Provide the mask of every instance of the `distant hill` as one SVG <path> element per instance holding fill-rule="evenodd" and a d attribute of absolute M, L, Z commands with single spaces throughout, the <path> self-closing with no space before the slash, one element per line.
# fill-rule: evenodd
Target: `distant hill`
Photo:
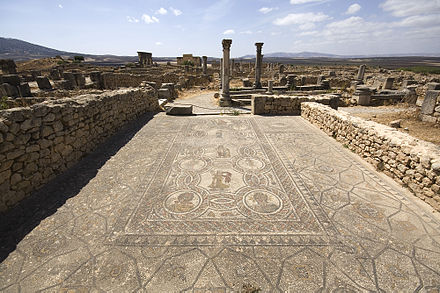
<path fill-rule="evenodd" d="M 440 57 L 440 53 L 436 54 L 428 53 L 419 53 L 397 54 L 384 54 L 362 55 L 339 55 L 323 53 L 313 52 L 301 52 L 297 53 L 281 52 L 276 52 L 274 53 L 264 53 L 264 58 L 284 58 L 282 59 L 291 58 L 333 58 L 340 59 L 363 58 L 371 58 L 380 57 L 378 58 L 387 57 Z M 255 58 L 255 55 L 246 55 L 239 58 L 240 59 L 251 59 Z"/>
<path fill-rule="evenodd" d="M 270 53 L 264 54 L 264 57 L 269 58 L 319 58 L 323 57 L 328 58 L 343 58 L 343 56 L 336 55 L 332 54 L 321 53 L 313 52 L 302 52 L 296 53 L 280 52 L 276 52 L 274 53 Z M 255 58 L 255 55 L 246 55 L 242 57 L 240 58 L 242 59 L 250 59 Z"/>
<path fill-rule="evenodd" d="M 96 63 L 103 63 L 116 64 L 120 63 L 135 62 L 138 60 L 138 56 L 126 56 L 104 55 L 95 55 L 71 52 L 61 51 L 34 44 L 24 41 L 16 39 L 0 37 L 0 59 L 13 59 L 16 61 L 23 61 L 27 60 L 51 57 L 60 56 L 67 58 L 77 55 L 84 56 L 87 62 Z"/>

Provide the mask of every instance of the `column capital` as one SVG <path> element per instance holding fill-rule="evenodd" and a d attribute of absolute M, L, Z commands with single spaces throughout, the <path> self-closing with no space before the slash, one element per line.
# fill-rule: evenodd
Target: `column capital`
<path fill-rule="evenodd" d="M 223 49 L 227 49 L 229 50 L 232 43 L 232 40 L 230 39 L 223 39 L 222 41 Z"/>
<path fill-rule="evenodd" d="M 258 48 L 256 49 L 261 49 L 264 43 L 260 42 L 256 42 L 258 43 L 255 43 L 255 46 Z"/>

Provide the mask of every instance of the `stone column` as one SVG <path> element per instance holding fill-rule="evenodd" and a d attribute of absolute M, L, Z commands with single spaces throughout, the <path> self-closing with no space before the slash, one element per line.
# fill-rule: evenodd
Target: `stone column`
<path fill-rule="evenodd" d="M 230 49 L 232 41 L 231 39 L 224 39 L 222 40 L 223 52 L 222 75 L 222 87 L 221 96 L 219 102 L 220 106 L 224 107 L 231 106 L 232 104 L 229 92 L 230 72 Z"/>
<path fill-rule="evenodd" d="M 263 55 L 261 54 L 262 52 L 262 47 L 264 43 L 255 43 L 257 51 L 256 57 L 255 70 L 255 88 L 259 89 L 262 87 L 261 84 L 262 63 Z"/>
<path fill-rule="evenodd" d="M 203 64 L 203 74 L 206 75 L 207 73 L 207 56 L 202 56 Z"/>
<path fill-rule="evenodd" d="M 366 67 L 366 65 L 361 65 L 359 68 L 357 78 L 357 80 L 363 80 L 364 78 L 365 71 Z"/>
<path fill-rule="evenodd" d="M 268 87 L 267 94 L 272 94 L 273 92 L 273 85 L 274 81 L 273 80 L 269 80 L 268 83 Z"/>

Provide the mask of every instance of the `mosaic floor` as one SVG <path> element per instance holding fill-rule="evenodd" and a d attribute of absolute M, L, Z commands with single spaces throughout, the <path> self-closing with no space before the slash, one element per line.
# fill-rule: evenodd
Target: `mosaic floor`
<path fill-rule="evenodd" d="M 197 117 L 170 117 L 159 114 L 147 123 L 99 169 L 95 176 L 53 214 L 45 219 L 22 239 L 0 266 L 0 292 L 32 292 L 40 290 L 50 292 L 251 292 L 254 288 L 266 292 L 440 292 L 440 217 L 416 198 L 376 172 L 357 157 L 300 117 L 207 116 Z"/>

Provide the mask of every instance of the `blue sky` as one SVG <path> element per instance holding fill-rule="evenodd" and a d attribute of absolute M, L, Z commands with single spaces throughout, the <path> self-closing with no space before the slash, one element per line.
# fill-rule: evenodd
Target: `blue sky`
<path fill-rule="evenodd" d="M 136 55 L 137 50 L 153 52 L 153 56 L 176 56 L 187 53 L 220 57 L 221 53 L 221 39 L 232 38 L 231 53 L 233 57 L 255 53 L 254 42 L 264 42 L 263 52 L 295 52 L 308 51 L 337 54 L 440 53 L 440 0 L 233 0 L 210 1 L 206 0 L 128 0 L 124 1 L 100 0 L 0 0 L 0 36 L 15 38 L 61 50 L 94 54 Z"/>

